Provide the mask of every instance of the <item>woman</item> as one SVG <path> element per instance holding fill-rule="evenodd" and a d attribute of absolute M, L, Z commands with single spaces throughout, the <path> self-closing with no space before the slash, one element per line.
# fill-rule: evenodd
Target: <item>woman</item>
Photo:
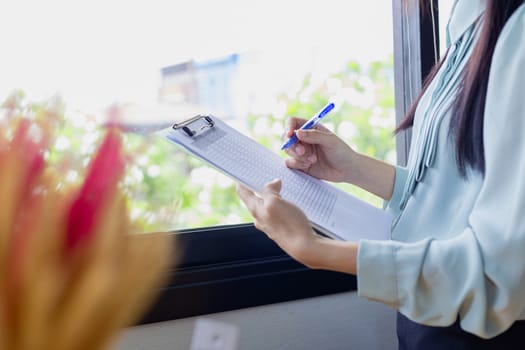
<path fill-rule="evenodd" d="M 260 197 L 239 184 L 237 192 L 254 217 L 256 227 L 263 231 L 294 258 L 310 267 L 344 272 L 357 275 L 359 296 L 382 302 L 398 310 L 398 338 L 401 349 L 484 348 L 509 348 L 516 338 L 519 342 L 525 329 L 525 297 L 525 198 L 525 108 L 525 1 L 479 0 L 460 0 L 455 3 L 447 28 L 448 51 L 431 75 L 416 103 L 398 129 L 414 128 L 408 167 L 395 167 L 357 153 L 324 127 L 295 133 L 301 142 L 288 151 L 287 165 L 328 181 L 352 183 L 386 200 L 385 207 L 395 216 L 390 241 L 373 241 L 345 242 L 332 240 L 316 235 L 302 212 L 279 196 L 280 180 L 268 184 Z M 306 121 L 293 117 L 288 132 L 288 137 Z"/>

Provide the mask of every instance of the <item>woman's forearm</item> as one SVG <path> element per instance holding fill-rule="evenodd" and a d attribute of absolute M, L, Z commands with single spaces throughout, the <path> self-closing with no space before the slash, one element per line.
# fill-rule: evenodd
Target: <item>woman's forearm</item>
<path fill-rule="evenodd" d="M 330 239 L 324 237 L 320 237 L 311 242 L 310 249 L 305 250 L 303 254 L 299 256 L 299 261 L 311 268 L 341 272 L 356 275 L 357 271 L 358 242 L 341 241 Z"/>
<path fill-rule="evenodd" d="M 314 239 L 310 250 L 308 248 L 303 256 L 303 263 L 312 268 L 322 269 L 347 273 L 356 275 L 357 270 L 358 243 L 334 240 L 319 237 L 318 239 Z M 348 182 L 376 195 L 385 200 L 389 200 L 392 195 L 395 178 L 395 167 L 382 161 L 360 154 L 356 154 L 355 161 L 349 174 Z"/>
<path fill-rule="evenodd" d="M 349 176 L 348 182 L 376 195 L 385 200 L 389 200 L 391 198 L 393 190 L 395 177 L 395 167 L 389 164 L 362 154 L 358 154 L 356 165 Z"/>

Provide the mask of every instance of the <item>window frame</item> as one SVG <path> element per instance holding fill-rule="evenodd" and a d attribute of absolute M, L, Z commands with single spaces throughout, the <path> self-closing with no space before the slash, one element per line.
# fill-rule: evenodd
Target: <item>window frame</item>
<path fill-rule="evenodd" d="M 275 303 L 357 290 L 356 276 L 328 271 L 310 269 L 292 259 L 264 234 L 256 229 L 252 223 L 181 230 L 175 232 L 175 251 L 180 253 L 170 274 L 169 282 L 159 291 L 158 296 L 136 325 L 145 324 L 234 310 Z M 392 0 L 394 52 L 394 76 L 396 108 L 396 122 L 400 121 L 420 89 L 422 81 L 439 56 L 435 50 L 439 50 L 438 1 L 423 2 L 413 1 L 408 5 L 402 0 Z M 395 137 L 399 165 L 404 165 L 408 156 L 410 137 L 410 132 L 402 132 Z M 433 6 L 434 16 L 425 15 Z"/>

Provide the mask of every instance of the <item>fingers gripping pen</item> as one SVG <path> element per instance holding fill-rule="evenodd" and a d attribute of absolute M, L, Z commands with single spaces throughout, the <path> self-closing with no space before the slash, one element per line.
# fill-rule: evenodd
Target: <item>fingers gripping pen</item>
<path fill-rule="evenodd" d="M 311 129 L 317 125 L 321 120 L 324 116 L 325 117 L 335 106 L 333 102 L 328 104 L 318 113 L 299 128 L 300 130 L 304 130 Z M 281 146 L 281 150 L 284 150 L 290 147 L 299 141 L 294 131 L 294 134 Z"/>

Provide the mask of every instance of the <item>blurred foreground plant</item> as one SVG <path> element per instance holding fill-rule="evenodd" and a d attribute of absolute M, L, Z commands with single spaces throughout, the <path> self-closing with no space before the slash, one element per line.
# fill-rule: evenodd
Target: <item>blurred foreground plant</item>
<path fill-rule="evenodd" d="M 46 165 L 45 151 L 53 136 L 46 124 L 9 114 L 0 123 L 0 349 L 20 350 L 25 349 L 102 349 L 108 347 L 118 330 L 135 322 L 150 304 L 161 284 L 165 282 L 173 256 L 171 236 L 167 234 L 130 235 L 130 223 L 123 193 L 119 186 L 126 164 L 126 158 L 122 150 L 121 137 L 118 129 L 108 128 L 102 142 L 89 165 L 85 179 L 79 188 L 64 188 L 58 175 Z"/>

